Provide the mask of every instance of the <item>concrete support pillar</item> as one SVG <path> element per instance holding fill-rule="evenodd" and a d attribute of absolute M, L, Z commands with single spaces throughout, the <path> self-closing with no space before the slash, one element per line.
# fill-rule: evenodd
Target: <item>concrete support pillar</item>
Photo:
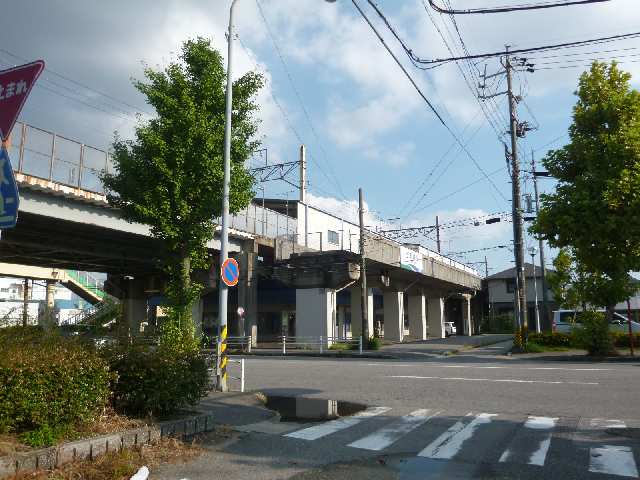
<path fill-rule="evenodd" d="M 336 306 L 336 294 L 335 290 L 324 288 L 317 288 L 313 289 L 296 289 L 296 336 L 303 337 L 329 337 L 333 336 L 333 326 L 335 322 Z"/>
<path fill-rule="evenodd" d="M 463 331 L 464 335 L 473 335 L 472 325 L 471 320 L 471 295 L 467 294 L 464 294 L 461 301 L 462 305 L 462 315 Z"/>
<path fill-rule="evenodd" d="M 383 297 L 384 325 L 384 336 L 385 340 L 401 342 L 404 337 L 404 322 L 403 299 L 403 292 L 384 292 Z"/>
<path fill-rule="evenodd" d="M 345 329 L 346 327 L 345 323 L 346 317 L 346 310 L 344 306 L 337 308 L 337 317 L 338 329 L 337 334 L 338 338 L 342 340 L 346 338 L 346 333 Z"/>
<path fill-rule="evenodd" d="M 44 321 L 46 326 L 52 326 L 57 324 L 55 317 L 55 289 L 56 281 L 52 280 L 47 280 L 46 283 L 45 309 L 44 314 Z"/>
<path fill-rule="evenodd" d="M 426 300 L 423 292 L 416 295 L 409 295 L 408 300 L 408 311 L 410 336 L 414 339 L 421 340 L 426 340 L 427 336 L 427 329 Z"/>
<path fill-rule="evenodd" d="M 429 298 L 427 303 L 428 305 L 428 314 L 429 336 L 432 338 L 445 338 L 445 332 L 444 323 L 445 319 L 444 306 L 444 298 Z"/>
<path fill-rule="evenodd" d="M 354 339 L 362 335 L 362 321 L 361 298 L 361 290 L 360 285 L 350 288 L 351 296 L 351 334 Z M 373 324 L 374 314 L 373 295 L 371 289 L 368 289 L 367 295 L 368 305 L 367 311 L 368 315 L 367 321 L 368 323 L 368 330 L 373 337 Z"/>
<path fill-rule="evenodd" d="M 140 329 L 141 323 L 147 321 L 147 303 L 145 291 L 145 278 L 124 278 L 124 297 L 122 301 L 124 322 L 129 332 L 129 336 L 136 336 L 140 334 Z"/>
<path fill-rule="evenodd" d="M 239 318 L 237 324 L 237 331 L 233 334 L 241 336 L 251 336 L 252 346 L 256 346 L 257 338 L 258 280 L 255 269 L 257 258 L 257 246 L 253 240 L 245 243 L 242 254 L 239 256 L 240 270 L 240 279 L 238 285 L 238 306 L 243 308 L 245 313 L 243 318 Z"/>

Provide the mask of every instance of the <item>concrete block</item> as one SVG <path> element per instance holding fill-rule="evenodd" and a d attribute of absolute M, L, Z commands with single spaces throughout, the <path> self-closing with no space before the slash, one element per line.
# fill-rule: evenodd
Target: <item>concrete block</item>
<path fill-rule="evenodd" d="M 90 459 L 93 460 L 103 455 L 107 452 L 107 448 L 106 439 L 101 437 L 91 440 L 90 443 L 91 447 L 90 452 Z"/>
<path fill-rule="evenodd" d="M 155 426 L 151 426 L 149 429 L 149 443 L 154 444 L 159 442 L 161 438 L 161 432 L 159 428 Z"/>
<path fill-rule="evenodd" d="M 105 443 L 105 452 L 119 452 L 122 448 L 122 438 L 120 434 L 114 434 L 112 435 L 108 435 L 104 437 Z"/>
<path fill-rule="evenodd" d="M 206 415 L 205 431 L 212 431 L 215 427 L 215 416 L 212 414 L 208 414 L 210 415 Z"/>
<path fill-rule="evenodd" d="M 130 448 L 137 445 L 137 438 L 138 434 L 137 430 L 129 430 L 124 432 L 120 435 L 122 448 Z"/>
<path fill-rule="evenodd" d="M 75 451 L 75 459 L 78 460 L 91 459 L 92 449 L 91 441 L 83 440 L 84 441 L 73 442 L 74 447 Z"/>
<path fill-rule="evenodd" d="M 37 467 L 37 456 L 30 453 L 24 453 L 20 454 L 15 454 L 16 468 L 16 472 L 35 470 Z"/>
<path fill-rule="evenodd" d="M 185 421 L 185 435 L 188 436 L 192 436 L 196 434 L 197 433 L 196 424 L 196 419 L 190 419 Z"/>
<path fill-rule="evenodd" d="M 41 469 L 51 469 L 55 467 L 57 455 L 57 450 L 54 446 L 50 448 L 42 449 L 32 453 L 36 458 L 36 468 Z"/>
<path fill-rule="evenodd" d="M 74 460 L 75 456 L 75 448 L 73 444 L 66 443 L 58 446 L 57 462 L 56 466 L 60 466 L 64 464 L 68 463 Z"/>
<path fill-rule="evenodd" d="M 16 472 L 16 462 L 14 458 L 8 456 L 0 457 L 0 478 L 7 476 L 14 475 Z"/>

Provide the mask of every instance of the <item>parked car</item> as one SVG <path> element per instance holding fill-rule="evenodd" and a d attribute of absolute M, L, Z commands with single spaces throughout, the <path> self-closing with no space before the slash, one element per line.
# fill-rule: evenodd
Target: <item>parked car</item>
<path fill-rule="evenodd" d="M 553 331 L 567 333 L 571 332 L 574 327 L 581 325 L 580 317 L 580 313 L 573 310 L 559 310 L 553 312 Z M 613 317 L 610 323 L 609 327 L 611 331 L 627 333 L 629 328 L 628 324 L 629 320 L 626 316 L 616 312 L 614 312 Z M 640 323 L 631 320 L 632 333 L 636 333 L 640 332 Z M 604 313 L 604 310 L 598 310 L 600 311 Z"/>
<path fill-rule="evenodd" d="M 455 322 L 444 322 L 445 328 L 445 336 L 448 337 L 452 335 L 456 335 L 457 331 L 456 327 L 454 323 Z"/>

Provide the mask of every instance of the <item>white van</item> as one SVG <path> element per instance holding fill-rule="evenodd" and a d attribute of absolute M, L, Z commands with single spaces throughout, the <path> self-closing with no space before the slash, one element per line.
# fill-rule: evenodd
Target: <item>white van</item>
<path fill-rule="evenodd" d="M 553 331 L 568 333 L 576 326 L 581 325 L 579 314 L 580 312 L 573 310 L 559 310 L 553 312 Z M 628 317 L 614 311 L 613 318 L 610 323 L 609 327 L 611 331 L 626 333 L 628 332 Z M 632 333 L 636 333 L 640 332 L 640 323 L 631 320 Z M 600 312 L 605 313 L 605 310 L 597 310 Z"/>

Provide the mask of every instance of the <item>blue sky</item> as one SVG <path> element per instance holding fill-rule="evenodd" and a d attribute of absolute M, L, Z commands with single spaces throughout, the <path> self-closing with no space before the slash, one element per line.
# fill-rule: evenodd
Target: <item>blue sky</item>
<path fill-rule="evenodd" d="M 364 188 L 370 225 L 380 225 L 380 219 L 400 218 L 387 225 L 431 225 L 436 214 L 442 222 L 510 211 L 510 186 L 502 146 L 454 63 L 426 72 L 414 69 L 395 41 L 364 0 L 358 0 L 452 130 L 461 137 L 484 172 L 492 173 L 493 187 L 467 155 L 452 147 L 453 139 L 426 106 L 348 0 L 330 4 L 320 0 L 259 0 L 279 52 L 275 47 L 254 0 L 239 0 L 237 12 L 236 73 L 258 68 L 269 81 L 260 96 L 263 140 L 271 162 L 296 159 L 299 136 L 309 149 L 311 200 L 318 206 L 354 218 L 358 186 Z M 92 2 L 60 0 L 41 3 L 34 0 L 12 0 L 0 21 L 2 40 L 1 67 L 43 57 L 51 71 L 46 72 L 22 113 L 22 121 L 101 148 L 109 144 L 116 129 L 125 137 L 131 135 L 135 112 L 151 113 L 131 84 L 130 77 L 142 78 L 142 62 L 161 67 L 174 58 L 182 41 L 199 35 L 211 38 L 216 47 L 226 51 L 225 32 L 230 1 L 201 1 L 135 2 Z M 501 50 L 506 43 L 514 48 L 564 42 L 637 31 L 640 20 L 637 0 L 614 0 L 603 4 L 519 13 L 457 17 L 457 26 L 470 53 Z M 640 47 L 638 39 L 560 52 L 582 54 L 552 59 L 553 52 L 535 56 L 536 72 L 516 75 L 515 87 L 525 100 L 518 105 L 520 118 L 540 127 L 519 144 L 528 168 L 532 148 L 538 161 L 549 148 L 564 143 L 578 77 L 588 59 L 616 55 L 604 51 L 624 49 L 623 67 L 633 73 L 636 86 L 640 73 L 634 49 Z M 426 58 L 449 56 L 438 29 L 456 52 L 460 42 L 451 19 L 431 11 L 431 19 L 420 0 L 377 0 L 379 6 L 416 55 Z M 510 244 L 512 224 L 503 222 L 494 225 L 443 230 L 443 252 L 457 252 Z M 487 256 L 493 273 L 511 266 L 513 258 L 508 248 L 466 254 L 458 259 L 473 263 Z M 507 106 L 504 96 L 484 104 L 500 135 L 506 130 Z M 296 198 L 297 193 L 284 183 L 265 184 L 266 197 Z M 503 0 L 450 0 L 453 7 L 493 6 L 510 2 Z M 497 72 L 498 64 L 494 61 L 476 63 L 476 71 Z M 542 191 L 553 188 L 552 180 L 541 180 Z M 491 80 L 488 92 L 505 89 Z M 525 193 L 533 192 L 529 179 L 522 188 Z M 432 240 L 424 240 L 426 246 L 434 247 Z M 73 83 L 53 72 L 80 83 Z"/>

